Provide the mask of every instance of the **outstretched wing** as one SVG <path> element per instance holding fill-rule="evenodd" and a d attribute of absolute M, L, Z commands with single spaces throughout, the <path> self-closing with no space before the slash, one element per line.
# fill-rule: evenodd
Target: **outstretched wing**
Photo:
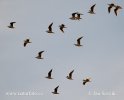
<path fill-rule="evenodd" d="M 84 37 L 81 37 L 77 39 L 77 44 L 81 45 L 80 44 L 80 40 Z"/>
<path fill-rule="evenodd" d="M 49 28 L 48 26 L 49 31 L 53 31 L 52 30 L 53 21 L 49 26 Z"/>
<path fill-rule="evenodd" d="M 72 17 L 75 18 L 75 14 L 77 13 L 72 13 Z"/>
<path fill-rule="evenodd" d="M 10 26 L 14 27 L 13 26 L 13 24 L 17 22 L 10 22 Z"/>
<path fill-rule="evenodd" d="M 96 4 L 95 3 L 92 7 L 91 5 L 91 10 L 93 13 L 94 9 L 94 8 Z"/>
<path fill-rule="evenodd" d="M 44 51 L 42 51 L 38 53 L 38 57 L 39 55 L 41 58 L 41 56 Z"/>
<path fill-rule="evenodd" d="M 27 42 L 24 42 L 24 47 L 26 47 Z"/>
<path fill-rule="evenodd" d="M 86 83 L 86 81 L 83 81 L 83 85 L 87 84 Z"/>
<path fill-rule="evenodd" d="M 64 32 L 63 28 L 65 27 L 60 26 L 60 30 L 64 33 Z"/>
<path fill-rule="evenodd" d="M 69 77 L 72 78 L 72 73 L 75 71 L 73 70 L 69 73 Z"/>
<path fill-rule="evenodd" d="M 51 77 L 52 69 L 48 72 L 48 76 Z"/>
<path fill-rule="evenodd" d="M 117 17 L 117 10 L 119 10 L 115 8 L 114 11 L 114 12 Z"/>
<path fill-rule="evenodd" d="M 58 86 L 54 89 L 54 93 L 55 91 L 57 94 L 58 88 L 60 86 Z"/>
<path fill-rule="evenodd" d="M 109 6 L 108 9 L 109 14 L 111 12 L 111 8 L 113 7 Z"/>

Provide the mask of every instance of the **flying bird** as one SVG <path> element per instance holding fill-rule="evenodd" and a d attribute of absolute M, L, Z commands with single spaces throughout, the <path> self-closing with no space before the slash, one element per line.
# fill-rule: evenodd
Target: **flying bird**
<path fill-rule="evenodd" d="M 76 16 L 77 12 L 72 13 L 72 16 L 69 18 L 72 20 L 76 20 Z"/>
<path fill-rule="evenodd" d="M 33 43 L 29 41 L 31 40 L 30 39 L 26 39 L 25 41 L 24 39 L 24 44 L 23 44 L 25 48 L 28 43 Z"/>
<path fill-rule="evenodd" d="M 11 28 L 15 28 L 14 25 L 16 22 L 10 22 L 10 25 L 7 27 Z"/>
<path fill-rule="evenodd" d="M 88 13 L 93 14 L 95 14 L 94 9 L 94 7 L 97 5 L 95 4 L 93 5 L 92 5 Z"/>
<path fill-rule="evenodd" d="M 52 69 L 48 72 L 48 76 L 46 78 L 50 79 L 54 79 L 51 77 L 52 71 Z"/>
<path fill-rule="evenodd" d="M 64 26 L 66 25 L 62 24 L 59 26 L 59 28 L 64 34 L 64 30 L 62 29 L 66 28 L 68 28 Z"/>
<path fill-rule="evenodd" d="M 58 91 L 59 86 L 57 86 L 52 93 L 55 94 L 59 94 Z"/>
<path fill-rule="evenodd" d="M 44 59 L 42 57 L 42 53 L 45 51 L 40 51 L 42 52 L 39 52 L 37 57 L 34 58 L 40 59 Z"/>
<path fill-rule="evenodd" d="M 119 9 L 122 9 L 122 7 L 117 5 L 114 10 L 116 17 L 118 15 L 117 12 Z"/>
<path fill-rule="evenodd" d="M 72 79 L 72 75 L 74 71 L 73 69 L 66 78 L 70 80 L 74 80 Z"/>
<path fill-rule="evenodd" d="M 83 85 L 86 85 L 86 83 L 91 82 L 91 78 L 87 78 L 83 80 Z"/>
<path fill-rule="evenodd" d="M 48 26 L 48 30 L 45 32 L 50 33 L 54 33 L 52 30 L 52 28 L 53 22 Z"/>
<path fill-rule="evenodd" d="M 115 5 L 114 3 L 110 3 L 112 4 L 107 4 L 109 5 L 108 9 L 108 13 L 110 13 L 112 8 L 116 6 Z"/>
<path fill-rule="evenodd" d="M 80 40 L 84 37 L 81 37 L 77 39 L 77 44 L 74 44 L 74 45 L 79 47 L 82 46 Z"/>

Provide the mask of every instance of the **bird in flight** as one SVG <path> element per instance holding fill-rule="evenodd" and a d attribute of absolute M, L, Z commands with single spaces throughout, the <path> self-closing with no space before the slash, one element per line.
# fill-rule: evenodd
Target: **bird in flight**
<path fill-rule="evenodd" d="M 52 28 L 53 22 L 48 26 L 48 30 L 45 32 L 50 33 L 54 33 L 52 30 Z"/>
<path fill-rule="evenodd" d="M 122 9 L 122 7 L 117 5 L 114 10 L 116 17 L 118 15 L 117 12 L 119 9 Z"/>
<path fill-rule="evenodd" d="M 77 44 L 74 44 L 74 45 L 79 47 L 82 46 L 80 40 L 84 37 L 81 37 L 77 39 Z"/>
<path fill-rule="evenodd" d="M 114 3 L 110 3 L 112 4 L 107 4 L 109 5 L 108 9 L 108 13 L 110 13 L 112 8 L 116 6 L 115 5 Z"/>
<path fill-rule="evenodd" d="M 72 16 L 69 18 L 72 20 L 76 20 L 76 16 L 77 12 L 72 13 Z"/>
<path fill-rule="evenodd" d="M 94 7 L 97 5 L 95 4 L 93 5 L 92 5 L 88 13 L 93 14 L 95 14 L 94 9 Z"/>
<path fill-rule="evenodd" d="M 11 28 L 15 28 L 14 25 L 16 22 L 10 22 L 10 25 L 7 27 Z"/>
<path fill-rule="evenodd" d="M 39 52 L 37 57 L 34 58 L 40 59 L 44 59 L 42 57 L 42 53 L 45 51 L 40 51 L 42 52 Z"/>
<path fill-rule="evenodd" d="M 33 43 L 29 41 L 31 40 L 30 39 L 26 39 L 25 41 L 24 39 L 24 44 L 23 44 L 25 48 L 28 43 Z"/>
<path fill-rule="evenodd" d="M 52 71 L 52 69 L 48 72 L 48 76 L 46 78 L 50 79 L 54 79 L 51 77 Z"/>
<path fill-rule="evenodd" d="M 59 27 L 59 28 L 64 34 L 64 30 L 62 29 L 67 28 L 64 24 L 61 24 Z"/>
<path fill-rule="evenodd" d="M 59 86 L 57 86 L 52 93 L 55 94 L 59 94 L 58 91 Z"/>
<path fill-rule="evenodd" d="M 74 71 L 73 69 L 66 78 L 70 80 L 74 80 L 72 79 L 72 75 Z"/>
<path fill-rule="evenodd" d="M 84 85 L 89 82 L 91 82 L 91 78 L 85 78 L 87 79 L 83 79 L 83 85 Z"/>

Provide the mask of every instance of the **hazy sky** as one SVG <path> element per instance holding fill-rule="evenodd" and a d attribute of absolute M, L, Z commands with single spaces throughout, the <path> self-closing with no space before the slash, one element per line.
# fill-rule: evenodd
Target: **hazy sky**
<path fill-rule="evenodd" d="M 118 17 L 114 15 L 113 9 L 109 15 L 107 10 L 108 4 L 113 2 L 117 5 L 124 7 L 124 0 L 0 0 L 0 96 L 1 100 L 66 100 L 122 100 L 124 97 L 124 38 L 124 13 L 123 9 L 119 11 Z M 27 96 L 9 96 L 5 94 L 12 92 L 37 92 L 43 95 Z M 84 14 L 80 21 L 74 21 L 69 19 L 72 13 L 77 11 Z M 84 45 L 79 48 L 74 46 L 76 39 L 81 36 L 85 36 L 80 42 Z M 46 33 L 47 27 L 53 21 L 53 30 L 56 34 L 50 34 Z M 110 95 L 110 96 L 101 95 L 99 96 L 93 95 L 93 91 L 100 93 L 105 92 L 111 94 L 113 92 L 117 94 L 114 96 Z M 93 81 L 84 86 L 82 84 L 82 80 L 87 77 L 91 77 Z M 89 9 L 93 4 L 96 4 L 95 10 L 96 14 L 94 15 L 87 13 Z M 44 59 L 40 60 L 36 59 L 37 53 L 42 50 L 46 51 L 43 54 Z M 66 79 L 66 77 L 71 70 L 75 69 L 74 70 L 73 77 L 74 80 L 71 81 Z M 50 69 L 53 69 L 52 77 L 55 79 L 49 80 L 45 78 L 45 77 Z M 59 25 L 63 23 L 67 26 L 64 35 L 59 29 Z M 28 45 L 24 49 L 23 42 L 26 38 L 30 38 L 32 43 Z M 15 29 L 10 29 L 7 27 L 11 21 L 16 21 Z M 51 93 L 56 86 L 60 86 L 58 90 L 59 95 L 54 95 Z M 88 95 L 90 91 L 92 95 Z"/>

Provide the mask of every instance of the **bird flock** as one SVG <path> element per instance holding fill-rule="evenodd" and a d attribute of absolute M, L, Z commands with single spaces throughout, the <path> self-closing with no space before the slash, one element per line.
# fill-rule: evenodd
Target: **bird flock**
<path fill-rule="evenodd" d="M 108 5 L 108 13 L 111 13 L 111 11 L 114 7 L 114 12 L 117 17 L 118 14 L 118 10 L 121 9 L 122 9 L 122 7 L 118 5 L 116 5 L 113 3 L 109 4 Z M 73 20 L 80 20 L 82 19 L 81 16 L 82 15 L 84 14 L 77 12 L 73 12 L 75 13 L 72 13 L 71 17 L 68 19 Z M 77 39 L 77 40 L 75 44 L 74 45 L 78 47 L 84 46 L 81 44 L 81 39 L 84 37 L 82 36 L 78 38 Z M 44 59 L 43 57 L 43 53 L 45 52 L 44 50 L 39 52 L 38 52 L 36 57 L 34 58 L 39 59 Z M 90 8 L 88 12 L 88 13 L 92 14 L 96 14 L 96 11 L 95 13 L 94 9 L 96 5 L 97 4 L 93 4 Z M 46 31 L 48 34 L 52 34 L 54 33 L 52 29 L 53 22 L 49 24 L 51 25 L 48 26 L 48 30 Z M 83 85 L 86 85 L 86 83 L 91 82 L 91 78 L 89 77 L 88 77 L 82 80 L 82 82 Z M 74 72 L 74 70 L 73 70 L 71 71 L 70 71 L 68 75 L 65 77 L 69 80 L 73 80 L 72 75 Z M 55 79 L 52 77 L 52 73 L 53 69 L 51 69 L 48 73 L 48 75 L 44 78 L 51 79 Z M 60 27 L 59 28 L 62 33 L 64 33 L 64 29 L 67 28 L 66 25 L 62 24 L 58 26 Z M 33 43 L 29 40 L 31 39 L 25 39 L 23 45 L 25 48 L 27 45 L 28 44 Z M 56 87 L 55 87 L 53 92 L 51 93 L 55 94 L 59 94 L 58 90 L 59 86 L 59 85 Z M 7 27 L 13 29 L 15 28 L 14 25 L 16 22 L 10 22 L 10 25 Z"/>

